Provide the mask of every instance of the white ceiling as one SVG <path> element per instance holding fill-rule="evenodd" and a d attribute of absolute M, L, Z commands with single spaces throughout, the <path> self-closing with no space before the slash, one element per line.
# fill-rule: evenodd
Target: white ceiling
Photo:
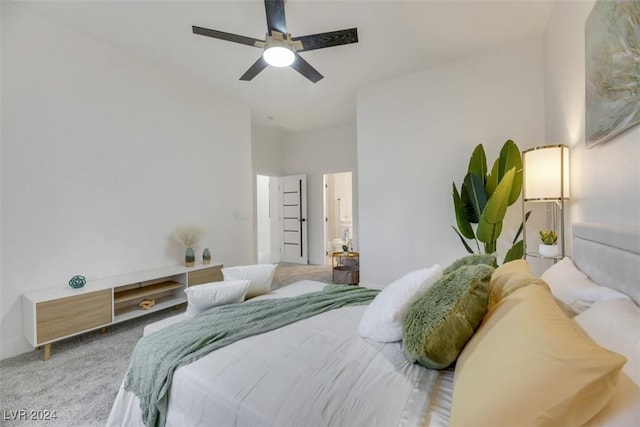
<path fill-rule="evenodd" d="M 550 14 L 553 0 L 506 0 L 498 1 L 476 0 L 423 0 L 417 1 L 393 0 L 348 0 L 336 1 L 314 0 L 288 0 L 285 5 L 287 29 L 294 36 L 358 27 L 359 43 L 305 52 L 300 54 L 325 77 L 315 85 L 292 69 L 267 68 L 250 82 L 238 81 L 239 77 L 258 59 L 261 49 L 192 34 L 192 25 L 263 39 L 267 30 L 263 0 L 225 0 L 175 1 L 147 0 L 127 1 L 119 0 L 33 1 L 19 0 L 20 4 L 48 18 L 142 58 L 167 70 L 203 84 L 249 105 L 255 122 L 293 132 L 310 130 L 355 121 L 356 90 L 370 84 L 431 67 L 505 45 L 517 40 L 542 35 Z"/>

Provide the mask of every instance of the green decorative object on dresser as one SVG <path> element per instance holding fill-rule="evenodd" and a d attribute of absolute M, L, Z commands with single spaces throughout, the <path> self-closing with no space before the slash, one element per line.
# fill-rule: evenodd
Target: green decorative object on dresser
<path fill-rule="evenodd" d="M 204 234 L 204 229 L 196 226 L 183 226 L 176 229 L 173 234 L 174 238 L 179 242 L 183 244 L 186 249 L 185 258 L 185 266 L 189 267 L 193 267 L 195 263 L 195 256 L 193 248 Z"/>
<path fill-rule="evenodd" d="M 209 264 L 211 261 L 211 254 L 208 248 L 205 248 L 203 252 L 202 258 L 203 260 L 203 264 Z"/>
<path fill-rule="evenodd" d="M 75 289 L 82 288 L 86 283 L 86 279 L 84 276 L 80 275 L 75 275 L 68 282 L 69 286 Z"/>
<path fill-rule="evenodd" d="M 185 260 L 185 266 L 190 267 L 194 266 L 195 262 L 195 255 L 193 250 L 190 246 L 186 249 Z"/>

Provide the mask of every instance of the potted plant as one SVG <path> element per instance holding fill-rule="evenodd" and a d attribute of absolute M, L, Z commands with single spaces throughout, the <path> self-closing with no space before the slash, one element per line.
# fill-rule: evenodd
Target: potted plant
<path fill-rule="evenodd" d="M 349 247 L 346 243 L 342 245 L 343 253 L 343 255 L 348 255 L 349 249 Z"/>
<path fill-rule="evenodd" d="M 555 257 L 558 253 L 558 247 L 556 243 L 557 241 L 557 235 L 556 231 L 552 230 L 540 230 L 539 233 L 541 241 L 542 242 L 539 246 L 539 251 L 540 255 L 547 257 Z"/>
<path fill-rule="evenodd" d="M 185 258 L 185 266 L 190 267 L 194 266 L 195 262 L 195 256 L 193 246 L 197 243 L 204 233 L 204 231 L 202 228 L 193 226 L 184 226 L 179 228 L 174 232 L 174 236 L 177 241 L 183 244 L 186 249 Z"/>
<path fill-rule="evenodd" d="M 459 190 L 453 182 L 453 203 L 458 227 L 453 227 L 467 251 L 471 254 L 475 252 L 468 243 L 466 239 L 474 241 L 478 253 L 494 254 L 497 249 L 497 241 L 501 233 L 503 221 L 508 207 L 514 204 L 519 198 L 522 187 L 522 162 L 520 150 L 512 140 L 508 140 L 504 144 L 492 168 L 488 169 L 486 156 L 482 143 L 476 146 L 470 159 L 467 172 Z M 503 263 L 516 259 L 522 258 L 524 254 L 524 244 L 522 240 L 518 240 L 522 229 L 522 224 L 513 241 L 512 246 L 506 254 Z"/>

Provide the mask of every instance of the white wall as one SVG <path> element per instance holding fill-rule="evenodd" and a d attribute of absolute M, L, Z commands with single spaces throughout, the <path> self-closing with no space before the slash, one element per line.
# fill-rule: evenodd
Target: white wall
<path fill-rule="evenodd" d="M 283 150 L 283 146 L 285 138 L 285 133 L 276 128 L 265 127 L 253 124 L 252 127 L 252 158 L 254 173 L 255 175 L 276 176 L 280 176 L 284 173 Z"/>
<path fill-rule="evenodd" d="M 207 230 L 197 253 L 209 246 L 215 259 L 230 265 L 252 262 L 253 216 L 250 113 L 247 108 L 197 85 L 165 73 L 132 56 L 3 2 L 2 7 L 2 194 L 1 351 L 2 358 L 31 349 L 21 335 L 20 294 L 29 289 L 64 285 L 76 273 L 92 279 L 183 262 L 184 250 L 169 236 L 180 225 L 199 225 Z"/>
<path fill-rule="evenodd" d="M 545 69 L 545 97 L 546 139 L 548 143 L 564 143 L 570 145 L 571 175 L 571 199 L 569 203 L 569 224 L 577 222 L 602 222 L 627 225 L 640 225 L 640 126 L 636 126 L 606 142 L 589 149 L 585 148 L 585 22 L 594 5 L 594 1 L 555 1 L 544 39 Z"/>
<path fill-rule="evenodd" d="M 309 260 L 311 264 L 324 264 L 323 207 L 323 173 L 351 172 L 354 174 L 353 205 L 354 218 L 358 213 L 356 173 L 356 128 L 353 123 L 315 131 L 290 134 L 286 135 L 283 147 L 284 175 L 307 174 L 307 180 Z M 354 248 L 356 250 L 359 238 L 357 223 L 354 232 Z"/>
<path fill-rule="evenodd" d="M 438 263 L 444 265 L 466 253 L 457 236 L 450 226 L 455 224 L 451 193 L 453 180 L 458 186 L 464 177 L 472 150 L 479 143 L 483 143 L 490 164 L 496 158 L 503 143 L 512 138 L 523 149 L 538 145 L 544 141 L 543 80 L 543 56 L 541 39 L 516 43 L 509 47 L 388 81 L 360 90 L 357 96 L 357 133 L 359 216 L 362 283 L 383 285 L 414 269 Z M 502 236 L 513 236 L 521 220 L 521 207 L 519 203 L 510 207 Z"/>

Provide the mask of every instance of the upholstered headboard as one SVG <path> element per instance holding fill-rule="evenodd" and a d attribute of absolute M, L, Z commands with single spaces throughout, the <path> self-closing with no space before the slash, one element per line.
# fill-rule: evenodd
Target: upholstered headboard
<path fill-rule="evenodd" d="M 573 261 L 579 269 L 588 275 L 590 279 L 600 285 L 615 289 L 631 297 L 640 305 L 640 227 L 587 223 L 578 223 L 573 225 Z"/>

